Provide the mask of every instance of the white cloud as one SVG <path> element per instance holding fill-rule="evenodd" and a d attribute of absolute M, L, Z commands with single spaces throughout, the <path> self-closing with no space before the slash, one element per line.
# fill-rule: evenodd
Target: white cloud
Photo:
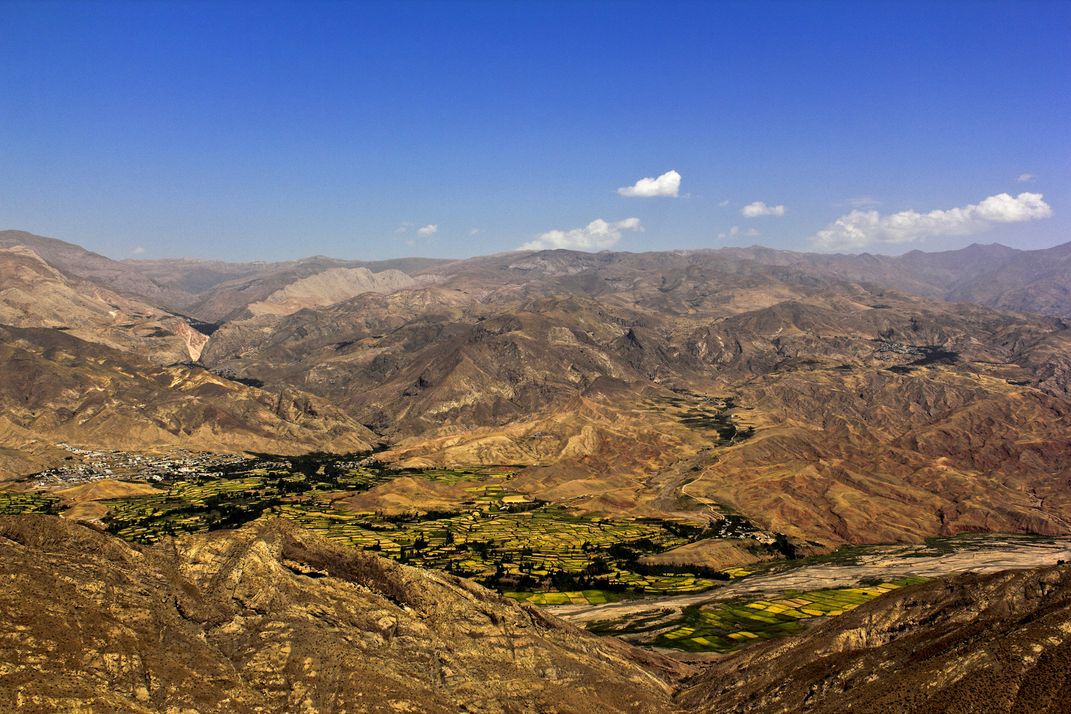
<path fill-rule="evenodd" d="M 140 255 L 145 253 L 145 249 L 142 245 L 138 245 L 131 250 L 132 254 L 136 255 Z"/>
<path fill-rule="evenodd" d="M 741 213 L 744 217 L 751 218 L 763 216 L 783 216 L 786 210 L 784 205 L 768 205 L 762 201 L 755 201 L 745 206 L 741 209 Z"/>
<path fill-rule="evenodd" d="M 1016 178 L 1017 182 L 1023 183 L 1032 182 L 1036 180 L 1036 176 L 1030 173 L 1022 173 Z"/>
<path fill-rule="evenodd" d="M 929 237 L 972 234 L 986 230 L 994 224 L 1020 222 L 1050 217 L 1053 211 L 1039 193 L 1022 193 L 1015 197 L 1004 192 L 987 198 L 978 203 L 956 208 L 919 213 L 911 209 L 883 216 L 874 210 L 855 210 L 839 218 L 812 236 L 811 241 L 817 248 L 824 250 L 858 249 L 875 244 L 900 244 L 918 241 Z"/>
<path fill-rule="evenodd" d="M 570 230 L 554 230 L 543 233 L 533 240 L 522 245 L 519 250 L 564 249 L 583 250 L 602 250 L 610 248 L 621 239 L 623 231 L 643 231 L 640 219 L 633 217 L 612 223 L 598 218 L 584 227 Z"/>
<path fill-rule="evenodd" d="M 471 236 L 475 236 L 481 233 L 481 229 L 479 228 L 472 228 L 469 232 L 470 237 Z"/>
<path fill-rule="evenodd" d="M 617 193 L 626 197 L 658 197 L 662 196 L 677 197 L 679 192 L 682 176 L 675 170 L 671 170 L 655 178 L 646 177 L 639 180 L 632 186 L 618 188 Z"/>
<path fill-rule="evenodd" d="M 729 206 L 731 202 L 727 199 L 726 199 L 719 202 L 717 206 L 724 208 Z"/>
<path fill-rule="evenodd" d="M 437 224 L 428 224 L 419 228 L 416 232 L 418 236 L 427 238 L 432 236 L 436 234 L 438 230 Z"/>
<path fill-rule="evenodd" d="M 724 240 L 728 238 L 733 238 L 742 236 L 749 237 L 756 237 L 760 235 L 760 232 L 754 228 L 741 229 L 740 226 L 734 225 L 727 232 L 719 233 L 717 238 L 720 240 Z"/>

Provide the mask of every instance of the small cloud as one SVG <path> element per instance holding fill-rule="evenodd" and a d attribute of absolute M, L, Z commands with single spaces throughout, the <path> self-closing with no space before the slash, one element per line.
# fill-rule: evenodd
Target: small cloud
<path fill-rule="evenodd" d="M 1004 192 L 987 198 L 976 204 L 944 210 L 934 210 L 924 214 L 909 210 L 883 215 L 874 210 L 867 211 L 855 210 L 839 218 L 811 237 L 812 244 L 823 250 L 859 249 L 874 244 L 899 244 L 919 241 L 931 237 L 955 235 L 968 235 L 984 231 L 996 224 L 1021 222 L 1046 218 L 1052 215 L 1051 208 L 1039 193 L 1022 193 L 1015 197 Z"/>
<path fill-rule="evenodd" d="M 394 233 L 399 235 L 406 233 L 410 229 L 413 224 L 407 221 L 402 223 L 395 229 Z"/>
<path fill-rule="evenodd" d="M 728 238 L 733 238 L 742 236 L 751 237 L 756 237 L 762 234 L 755 228 L 742 229 L 738 226 L 734 225 L 727 232 L 719 233 L 717 238 L 720 240 L 724 240 Z"/>
<path fill-rule="evenodd" d="M 727 199 L 725 199 L 718 203 L 718 206 L 724 208 L 729 206 L 731 202 Z"/>
<path fill-rule="evenodd" d="M 741 213 L 744 217 L 753 218 L 763 216 L 783 216 L 786 210 L 784 205 L 768 205 L 762 201 L 755 201 L 745 206 L 741 209 Z"/>
<path fill-rule="evenodd" d="M 428 224 L 419 228 L 416 232 L 418 236 L 426 238 L 430 237 L 434 235 L 438 232 L 438 228 L 437 224 Z"/>
<path fill-rule="evenodd" d="M 1021 183 L 1025 183 L 1032 182 L 1036 180 L 1036 176 L 1030 173 L 1022 173 L 1017 177 L 1016 181 Z"/>
<path fill-rule="evenodd" d="M 131 250 L 132 254 L 136 255 L 140 255 L 145 253 L 145 249 L 142 245 L 138 245 Z"/>
<path fill-rule="evenodd" d="M 612 223 L 599 218 L 582 228 L 567 230 L 554 230 L 543 233 L 533 240 L 521 245 L 519 250 L 566 249 L 579 250 L 604 250 L 614 245 L 621 239 L 623 231 L 643 231 L 640 219 L 632 217 Z"/>
<path fill-rule="evenodd" d="M 675 170 L 671 170 L 655 178 L 646 177 L 639 180 L 631 186 L 618 188 L 617 193 L 622 196 L 629 197 L 678 197 L 682 176 Z"/>
<path fill-rule="evenodd" d="M 481 233 L 481 229 L 479 228 L 472 228 L 469 232 L 469 236 L 475 236 Z"/>

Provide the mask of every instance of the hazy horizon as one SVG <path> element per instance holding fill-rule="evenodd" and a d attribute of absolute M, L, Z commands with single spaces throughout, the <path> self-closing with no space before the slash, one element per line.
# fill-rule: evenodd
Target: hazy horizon
<path fill-rule="evenodd" d="M 1028 248 L 1017 248 L 998 241 L 974 240 L 966 241 L 952 247 L 927 249 L 917 246 L 908 246 L 894 253 L 862 250 L 856 251 L 822 252 L 807 249 L 777 248 L 758 243 L 686 248 L 673 248 L 629 249 L 616 246 L 597 250 L 547 247 L 535 249 L 517 248 L 486 253 L 440 257 L 415 253 L 382 258 L 346 257 L 321 253 L 311 253 L 275 260 L 264 259 L 251 254 L 242 259 L 232 260 L 194 255 L 164 254 L 156 256 L 136 255 L 132 256 L 112 255 L 93 250 L 86 245 L 58 236 L 50 236 L 15 228 L 0 228 L 0 233 L 11 231 L 33 234 L 39 237 L 58 240 L 76 245 L 113 260 L 122 261 L 176 261 L 234 263 L 283 263 L 322 258 L 341 261 L 372 262 L 413 259 L 418 260 L 465 260 L 509 254 L 559 250 L 576 252 L 641 254 L 646 253 L 686 253 L 707 251 L 765 249 L 815 255 L 879 255 L 896 258 L 914 251 L 934 253 L 960 250 L 975 245 L 984 247 L 999 246 L 1016 250 L 1043 250 L 1069 244 L 1071 240 Z"/>

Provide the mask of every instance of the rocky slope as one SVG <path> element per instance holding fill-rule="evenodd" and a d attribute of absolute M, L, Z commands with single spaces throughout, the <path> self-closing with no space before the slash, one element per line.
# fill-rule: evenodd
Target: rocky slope
<path fill-rule="evenodd" d="M 207 364 L 271 384 L 300 386 L 336 403 L 398 444 L 387 456 L 409 464 L 509 463 L 530 465 L 517 481 L 536 497 L 581 498 L 576 507 L 687 514 L 697 517 L 712 504 L 728 505 L 768 529 L 823 543 L 900 541 L 978 529 L 1060 534 L 1071 529 L 1071 502 L 1063 485 L 1071 475 L 1071 409 L 1071 331 L 1063 322 L 914 297 L 890 290 L 741 261 L 731 272 L 677 255 L 572 254 L 555 251 L 532 255 L 492 257 L 441 267 L 442 281 L 433 287 L 358 298 L 286 317 L 233 322 L 218 331 L 203 355 Z M 684 399 L 694 411 L 713 396 L 734 396 L 736 423 L 755 427 L 753 438 L 729 446 L 711 429 L 698 429 L 669 405 Z"/>
<path fill-rule="evenodd" d="M 968 575 L 901 589 L 817 626 L 804 635 L 764 644 L 714 662 L 706 672 L 688 683 L 677 701 L 685 710 L 699 712 L 837 712 L 851 711 L 914 712 L 1071 712 L 1067 691 L 1071 688 L 1071 566 L 1005 572 L 984 576 Z"/>
<path fill-rule="evenodd" d="M 124 296 L 88 281 L 65 275 L 28 248 L 19 245 L 0 249 L 0 323 L 21 327 L 48 327 L 63 330 L 82 339 L 123 350 L 136 352 L 159 364 L 165 364 L 198 359 L 208 337 L 192 327 L 187 320 L 138 300 Z"/>
<path fill-rule="evenodd" d="M 331 544 L 278 521 L 257 522 L 240 530 L 184 537 L 149 548 L 135 548 L 115 538 L 50 517 L 0 517 L 0 570 L 8 574 L 0 585 L 0 696 L 10 711 L 249 712 L 503 712 L 666 712 L 676 710 L 669 699 L 674 681 L 691 671 L 686 666 L 610 639 L 602 639 L 452 576 L 414 569 Z"/>
<path fill-rule="evenodd" d="M 49 516 L 0 516 L 0 600 L 0 696 L 11 711 L 386 712 L 801 712 L 1068 712 L 1071 681 L 1071 566 L 959 576 L 896 590 L 803 633 L 690 665 L 580 630 L 527 605 L 518 605 L 455 576 L 416 569 L 335 545 L 279 520 L 262 519 L 237 530 L 183 536 L 151 546 L 133 546 L 108 535 Z"/>
<path fill-rule="evenodd" d="M 143 451 L 172 447 L 229 452 L 261 451 L 279 453 L 300 453 L 313 450 L 348 452 L 368 449 L 377 439 L 365 428 L 318 398 L 290 389 L 264 391 L 218 377 L 201 368 L 186 366 L 160 367 L 132 355 L 79 339 L 60 330 L 0 327 L 0 364 L 5 365 L 4 379 L 0 380 L 0 446 L 31 453 L 62 441 L 82 446 Z"/>
<path fill-rule="evenodd" d="M 673 515 L 704 524 L 717 511 L 733 509 L 763 528 L 819 543 L 911 541 L 973 529 L 1059 534 L 1071 529 L 1071 361 L 1071 329 L 1063 320 L 941 300 L 968 285 L 1025 285 L 1040 267 L 1060 286 L 1063 247 L 1032 253 L 995 246 L 973 246 L 960 252 L 900 256 L 819 256 L 761 249 L 634 254 L 557 251 L 522 252 L 456 261 L 406 260 L 362 265 L 316 258 L 291 263 L 214 266 L 189 261 L 118 264 L 165 290 L 183 292 L 185 303 L 204 319 L 224 319 L 199 356 L 208 369 L 278 393 L 315 395 L 319 416 L 335 408 L 325 438 L 296 437 L 294 444 L 331 444 L 351 425 L 358 442 L 371 441 L 364 424 L 394 447 L 382 456 L 402 465 L 522 465 L 515 483 L 525 493 L 589 512 Z M 162 361 L 165 351 L 144 340 L 135 321 L 92 331 L 100 341 Z M 40 275 L 24 282 L 65 298 L 53 313 L 88 311 L 71 275 L 51 264 L 59 278 Z M 230 421 L 196 409 L 183 416 L 183 427 L 232 448 L 246 437 L 224 439 Z M 170 392 L 140 392 L 110 400 L 104 410 L 168 412 Z M 101 438 L 112 434 L 63 420 L 71 404 L 47 398 L 36 406 L 59 416 L 39 424 Z M 70 262 L 72 246 L 34 239 L 56 259 Z M 132 444 L 148 433 L 136 422 L 116 421 Z M 18 309 L 33 315 L 28 299 Z"/>
<path fill-rule="evenodd" d="M 0 249 L 21 246 L 31 250 L 54 267 L 69 276 L 79 278 L 127 296 L 137 297 L 161 307 L 175 307 L 192 297 L 189 293 L 162 285 L 128 265 L 87 250 L 77 245 L 52 238 L 35 235 L 24 231 L 6 230 L 0 232 Z"/>
<path fill-rule="evenodd" d="M 158 282 L 168 283 L 175 281 L 193 291 L 195 282 L 200 285 L 195 296 L 184 304 L 185 312 L 203 321 L 218 323 L 252 316 L 248 306 L 266 301 L 270 296 L 288 289 L 291 285 L 328 271 L 365 269 L 373 273 L 387 272 L 407 275 L 443 262 L 431 259 L 414 258 L 379 261 L 347 261 L 321 257 L 313 257 L 300 260 L 281 263 L 220 264 L 206 264 L 196 261 L 133 261 L 129 263 Z M 344 297 L 351 297 L 362 291 L 350 288 Z M 328 304 L 321 299 L 315 304 Z"/>
<path fill-rule="evenodd" d="M 859 255 L 821 255 L 779 251 L 762 248 L 726 249 L 724 253 L 768 264 L 794 268 L 814 274 L 867 282 L 928 297 L 969 302 L 1010 310 L 1030 312 L 1071 319 L 1071 242 L 1047 249 L 1019 250 L 998 244 L 973 244 L 962 249 L 931 253 L 915 250 L 901 256 Z M 715 259 L 722 250 L 707 254 Z"/>

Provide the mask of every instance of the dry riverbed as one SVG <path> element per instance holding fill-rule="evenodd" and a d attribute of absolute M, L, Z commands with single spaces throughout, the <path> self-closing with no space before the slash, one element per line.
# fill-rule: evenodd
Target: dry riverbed
<path fill-rule="evenodd" d="M 1059 561 L 1071 562 L 1071 537 L 1055 538 L 1037 538 L 1020 536 L 973 535 L 939 540 L 922 545 L 858 547 L 828 556 L 786 564 L 703 593 L 678 596 L 629 600 L 601 605 L 572 605 L 550 606 L 545 609 L 582 627 L 609 621 L 622 622 L 645 619 L 670 620 L 680 615 L 686 607 L 743 598 L 774 597 L 786 592 L 848 587 L 867 580 L 889 580 L 911 576 L 933 578 L 968 572 L 982 573 L 1055 564 Z"/>

